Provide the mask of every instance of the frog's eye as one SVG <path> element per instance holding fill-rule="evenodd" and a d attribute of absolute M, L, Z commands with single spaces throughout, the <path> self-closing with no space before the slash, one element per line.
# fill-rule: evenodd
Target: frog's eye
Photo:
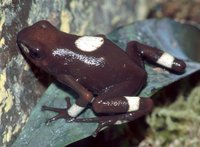
<path fill-rule="evenodd" d="M 30 53 L 29 53 L 32 58 L 36 59 L 40 59 L 41 58 L 40 51 L 39 53 L 38 49 L 34 50 L 30 50 Z"/>
<path fill-rule="evenodd" d="M 25 54 L 30 56 L 31 58 L 36 59 L 40 59 L 42 57 L 42 53 L 41 53 L 40 49 L 36 48 L 29 47 L 29 46 L 22 43 L 20 43 L 20 47 Z"/>

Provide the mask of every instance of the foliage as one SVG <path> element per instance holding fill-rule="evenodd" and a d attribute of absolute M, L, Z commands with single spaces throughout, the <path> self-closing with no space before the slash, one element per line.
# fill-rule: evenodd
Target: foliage
<path fill-rule="evenodd" d="M 200 106 L 199 108 L 200 102 L 200 84 L 194 88 L 190 93 L 188 96 L 184 96 L 182 91 L 176 101 L 170 105 L 167 106 L 157 107 L 153 112 L 148 118 L 147 121 L 150 126 L 150 130 L 149 135 L 141 144 L 140 142 L 140 147 L 145 146 L 148 144 L 155 147 L 161 147 L 159 146 L 166 147 L 170 146 L 175 147 L 181 147 L 179 146 L 189 147 L 193 146 L 194 147 L 198 147 L 200 144 Z"/>

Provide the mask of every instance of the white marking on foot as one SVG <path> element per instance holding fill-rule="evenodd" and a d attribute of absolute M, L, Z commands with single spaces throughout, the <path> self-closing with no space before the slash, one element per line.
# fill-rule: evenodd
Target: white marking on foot
<path fill-rule="evenodd" d="M 75 117 L 85 109 L 86 108 L 76 105 L 78 104 L 74 104 L 69 108 L 68 113 L 71 117 Z"/>
<path fill-rule="evenodd" d="M 104 38 L 100 37 L 87 36 L 83 36 L 83 37 L 78 38 L 75 42 L 76 47 L 81 50 L 87 52 L 91 52 L 96 50 L 103 45 L 104 41 Z"/>
<path fill-rule="evenodd" d="M 172 68 L 173 63 L 174 61 L 174 57 L 171 55 L 165 52 L 161 55 L 161 56 L 157 61 L 157 63 L 168 68 Z"/>
<path fill-rule="evenodd" d="M 125 120 L 119 120 L 115 122 L 116 125 L 120 125 L 121 124 L 129 122 Z"/>
<path fill-rule="evenodd" d="M 125 96 L 126 100 L 127 99 L 129 106 L 128 112 L 135 111 L 137 111 L 139 109 L 140 101 L 140 97 L 137 97 Z"/>

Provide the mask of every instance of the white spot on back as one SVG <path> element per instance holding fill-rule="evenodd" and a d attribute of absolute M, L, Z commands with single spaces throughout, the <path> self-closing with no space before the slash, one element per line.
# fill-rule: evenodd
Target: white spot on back
<path fill-rule="evenodd" d="M 161 56 L 157 61 L 157 63 L 168 68 L 172 68 L 173 63 L 174 61 L 174 57 L 171 55 L 165 52 L 161 55 Z"/>
<path fill-rule="evenodd" d="M 96 50 L 103 45 L 104 41 L 104 38 L 100 37 L 87 36 L 83 36 L 83 37 L 78 38 L 75 42 L 76 47 L 81 50 L 87 52 L 91 52 Z"/>
<path fill-rule="evenodd" d="M 137 111 L 139 109 L 140 101 L 140 97 L 137 97 L 125 96 L 126 100 L 127 99 L 129 106 L 128 112 L 135 111 Z"/>

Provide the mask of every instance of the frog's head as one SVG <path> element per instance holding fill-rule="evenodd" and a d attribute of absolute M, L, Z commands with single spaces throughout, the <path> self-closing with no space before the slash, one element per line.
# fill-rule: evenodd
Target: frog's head
<path fill-rule="evenodd" d="M 57 36 L 59 31 L 47 21 L 43 20 L 42 20 L 29 27 L 26 28 L 19 32 L 17 36 L 17 44 L 19 47 L 23 55 L 34 64 L 39 67 L 49 72 L 51 72 L 49 70 L 52 65 L 51 66 L 52 55 L 52 51 L 55 47 L 56 42 L 58 42 L 58 38 Z M 56 64 L 55 62 L 54 65 Z"/>

